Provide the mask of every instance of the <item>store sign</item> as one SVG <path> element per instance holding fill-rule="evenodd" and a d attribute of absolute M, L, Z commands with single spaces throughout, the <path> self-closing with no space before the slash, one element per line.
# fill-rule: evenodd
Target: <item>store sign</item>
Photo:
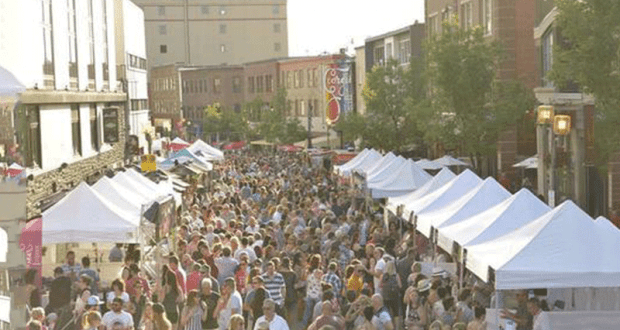
<path fill-rule="evenodd" d="M 119 120 L 118 116 L 119 108 L 104 108 L 102 113 L 103 117 L 103 125 L 104 143 L 108 143 L 111 144 L 119 142 Z"/>
<path fill-rule="evenodd" d="M 341 115 L 353 110 L 352 62 L 344 61 L 336 64 L 332 64 L 324 70 L 323 79 L 323 83 L 326 100 L 326 121 L 328 125 L 332 125 L 338 122 Z"/>
<path fill-rule="evenodd" d="M 145 155 L 141 155 L 141 168 L 142 172 L 151 172 L 156 171 L 157 168 L 155 155 L 149 154 Z"/>

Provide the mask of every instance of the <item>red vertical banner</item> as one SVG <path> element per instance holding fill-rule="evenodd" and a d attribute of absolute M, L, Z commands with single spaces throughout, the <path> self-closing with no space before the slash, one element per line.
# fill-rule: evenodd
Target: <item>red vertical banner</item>
<path fill-rule="evenodd" d="M 28 222 L 22 230 L 19 243 L 21 250 L 26 254 L 26 259 L 27 267 L 37 269 L 38 274 L 37 279 L 37 285 L 41 286 L 42 266 L 42 218 L 38 218 Z"/>

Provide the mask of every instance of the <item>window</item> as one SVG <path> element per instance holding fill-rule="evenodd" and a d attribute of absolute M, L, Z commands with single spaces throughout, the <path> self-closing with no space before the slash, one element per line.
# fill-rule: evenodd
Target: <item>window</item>
<path fill-rule="evenodd" d="M 220 46 L 220 51 L 221 53 L 225 53 L 226 51 L 226 45 L 222 44 Z"/>
<path fill-rule="evenodd" d="M 162 35 L 166 35 L 167 33 L 167 26 L 165 25 L 159 25 L 159 34 Z"/>
<path fill-rule="evenodd" d="M 449 8 L 446 8 L 442 11 L 441 18 L 442 23 L 450 20 L 450 13 Z"/>
<path fill-rule="evenodd" d="M 427 27 L 428 29 L 428 34 L 431 35 L 436 34 L 437 32 L 437 30 L 435 28 L 435 22 L 437 18 L 436 16 L 429 16 L 428 19 Z"/>
<path fill-rule="evenodd" d="M 299 76 L 299 87 L 302 88 L 304 87 L 304 72 L 303 70 L 299 70 L 298 72 Z"/>
<path fill-rule="evenodd" d="M 147 108 L 147 100 L 145 99 L 131 99 L 131 110 L 133 111 L 142 110 L 146 110 Z"/>
<path fill-rule="evenodd" d="M 254 93 L 255 91 L 255 79 L 252 75 L 252 77 L 248 77 L 248 92 L 250 93 Z"/>
<path fill-rule="evenodd" d="M 203 5 L 202 7 L 201 5 L 201 11 L 203 15 L 208 15 L 209 13 L 209 6 L 207 6 Z"/>
<path fill-rule="evenodd" d="M 281 49 L 281 45 L 278 41 L 277 43 L 274 43 L 274 51 L 279 52 Z"/>
<path fill-rule="evenodd" d="M 227 11 L 227 8 L 225 6 L 221 6 L 219 10 L 220 15 L 226 15 Z"/>
<path fill-rule="evenodd" d="M 227 30 L 227 28 L 226 24 L 220 24 L 219 27 L 219 33 L 222 34 L 226 34 Z"/>
<path fill-rule="evenodd" d="M 318 72 L 316 68 L 313 71 L 313 79 L 314 81 L 313 86 L 316 87 L 318 86 L 319 78 Z"/>
<path fill-rule="evenodd" d="M 385 61 L 384 60 L 385 52 L 384 47 L 378 47 L 374 49 L 374 61 L 375 65 L 383 65 Z"/>
<path fill-rule="evenodd" d="M 411 46 L 410 39 L 404 39 L 399 42 L 399 60 L 401 64 L 405 64 L 409 63 L 411 55 Z"/>
<path fill-rule="evenodd" d="M 241 82 L 241 78 L 239 77 L 233 77 L 232 82 L 232 89 L 233 93 L 239 93 L 242 91 Z"/>
<path fill-rule="evenodd" d="M 271 75 L 267 75 L 266 78 L 266 87 L 265 85 L 266 92 L 273 92 L 273 76 Z"/>
<path fill-rule="evenodd" d="M 77 156 L 81 156 L 81 137 L 79 105 L 73 104 L 71 107 L 71 124 L 72 138 L 73 154 Z"/>
<path fill-rule="evenodd" d="M 482 19 L 483 19 L 482 23 L 483 30 L 486 36 L 492 33 L 492 0 L 481 0 L 482 6 Z"/>
<path fill-rule="evenodd" d="M 295 116 L 299 116 L 300 114 L 300 104 L 299 100 L 295 100 L 294 107 L 294 114 Z"/>
<path fill-rule="evenodd" d="M 287 73 L 287 87 L 288 89 L 292 88 L 293 84 L 293 72 L 289 71 Z"/>
<path fill-rule="evenodd" d="M 204 86 L 204 93 L 207 93 L 208 91 L 208 85 L 206 80 L 202 80 L 202 82 Z"/>
<path fill-rule="evenodd" d="M 295 71 L 294 74 L 294 88 L 299 88 L 300 84 L 300 80 L 299 71 Z"/>
<path fill-rule="evenodd" d="M 278 14 L 280 13 L 280 9 L 279 5 L 273 5 L 272 9 L 272 13 L 274 14 Z"/>
<path fill-rule="evenodd" d="M 99 151 L 99 134 L 98 119 L 96 105 L 91 103 L 90 108 L 90 119 L 91 141 L 91 145 L 93 150 L 95 151 Z M 139 110 L 135 108 L 134 108 L 134 110 Z M 139 107 L 139 104 L 136 106 Z M 132 102 L 134 101 L 133 99 Z"/>
<path fill-rule="evenodd" d="M 554 41 L 553 34 L 553 30 L 549 30 L 549 31 L 545 33 L 541 39 L 542 62 L 543 84 L 544 87 L 553 87 L 553 84 L 547 77 L 548 72 L 551 70 L 553 62 L 553 47 Z"/>
<path fill-rule="evenodd" d="M 199 88 L 199 92 L 202 93 L 204 92 L 203 80 L 199 80 L 201 81 L 198 81 Z"/>
<path fill-rule="evenodd" d="M 461 27 L 465 29 L 471 28 L 473 25 L 472 4 L 470 0 L 469 2 L 463 3 L 461 6 Z"/>
<path fill-rule="evenodd" d="M 44 75 L 54 75 L 54 67 L 53 36 L 53 32 L 52 9 L 50 0 L 42 0 L 42 12 L 43 34 L 44 58 L 43 71 Z"/>
<path fill-rule="evenodd" d="M 160 45 L 160 53 L 162 54 L 166 54 L 167 52 L 167 45 Z"/>
<path fill-rule="evenodd" d="M 38 106 L 26 106 L 25 110 L 27 118 L 29 124 L 28 128 L 27 145 L 27 150 L 26 165 L 29 167 L 37 167 L 42 168 L 41 157 L 41 144 L 40 121 L 40 110 Z"/>
<path fill-rule="evenodd" d="M 213 90 L 216 94 L 220 93 L 221 89 L 221 79 L 219 78 L 214 78 L 213 81 Z"/>
<path fill-rule="evenodd" d="M 109 70 L 108 65 L 109 61 L 108 46 L 108 41 L 107 18 L 107 1 L 102 1 L 103 24 L 101 26 L 103 38 L 103 52 L 102 50 L 103 56 L 102 63 L 103 81 L 109 81 Z M 108 87 L 109 89 L 109 84 Z"/>
<path fill-rule="evenodd" d="M 157 7 L 158 13 L 159 16 L 164 16 L 166 14 L 166 10 L 165 6 L 159 6 Z"/>
<path fill-rule="evenodd" d="M 274 33 L 280 33 L 281 31 L 281 25 L 280 23 L 276 23 L 273 25 L 273 29 Z"/>
<path fill-rule="evenodd" d="M 386 53 L 385 58 L 389 60 L 389 59 L 393 58 L 393 52 L 392 43 L 387 43 L 385 46 Z"/>
<path fill-rule="evenodd" d="M 307 69 L 307 86 L 309 87 L 313 87 L 312 75 L 312 71 L 311 69 Z"/>
<path fill-rule="evenodd" d="M 258 76 L 256 79 L 256 89 L 257 93 L 262 93 L 264 91 L 263 86 L 264 84 L 264 80 L 263 76 Z"/>
<path fill-rule="evenodd" d="M 76 23 L 76 19 L 75 0 L 67 0 L 68 16 L 68 32 L 69 42 L 69 76 L 72 78 L 77 78 L 78 74 L 77 63 L 77 52 Z"/>

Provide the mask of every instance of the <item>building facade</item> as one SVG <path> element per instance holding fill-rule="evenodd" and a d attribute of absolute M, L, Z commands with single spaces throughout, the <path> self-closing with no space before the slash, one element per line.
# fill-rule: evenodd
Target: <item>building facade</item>
<path fill-rule="evenodd" d="M 152 133 L 151 122 L 148 99 L 147 59 L 144 23 L 144 14 L 141 9 L 130 0 L 114 0 L 115 17 L 123 18 L 116 20 L 115 32 L 117 71 L 118 80 L 122 82 L 129 98 L 129 123 L 129 133 L 137 139 L 139 148 L 148 152 L 148 143 L 144 132 Z"/>
<path fill-rule="evenodd" d="M 151 68 L 149 79 L 150 90 L 149 99 L 152 119 L 156 132 L 162 136 L 169 136 L 175 132 L 174 130 L 182 126 L 182 107 L 181 98 L 182 94 L 181 86 L 180 65 L 171 64 Z"/>
<path fill-rule="evenodd" d="M 17 121 L 25 125 L 20 143 L 24 146 L 24 162 L 32 174 L 28 187 L 28 216 L 37 214 L 40 202 L 54 193 L 70 188 L 107 167 L 122 165 L 125 146 L 125 106 L 128 99 L 116 77 L 116 59 L 114 30 L 115 14 L 112 0 L 65 1 L 33 0 L 14 1 L 2 0 L 0 14 L 0 64 L 13 73 L 27 89 L 21 96 L 22 107 Z M 6 33 L 9 31 L 20 31 L 20 33 Z"/>
<path fill-rule="evenodd" d="M 421 58 L 423 53 L 422 48 L 422 44 L 424 40 L 425 30 L 425 24 L 416 22 L 412 25 L 377 36 L 366 39 L 364 47 L 365 51 L 365 68 L 368 73 L 376 65 L 384 65 L 390 59 L 396 60 L 400 65 L 407 66 L 410 62 L 411 58 Z"/>
<path fill-rule="evenodd" d="M 361 46 L 356 48 L 355 49 L 355 56 L 356 78 L 355 90 L 356 96 L 356 112 L 363 115 L 366 113 L 365 102 L 363 98 L 363 89 L 366 83 L 366 79 L 365 46 Z"/>
<path fill-rule="evenodd" d="M 471 28 L 479 25 L 487 37 L 498 41 L 503 45 L 505 52 L 504 57 L 499 64 L 497 75 L 500 80 L 515 79 L 521 81 L 528 88 L 534 88 L 537 83 L 538 76 L 535 45 L 532 31 L 535 25 L 536 7 L 536 1 L 492 0 L 425 0 L 425 12 L 426 32 L 428 37 L 442 32 L 442 22 L 457 18 L 461 28 Z M 536 152 L 535 137 L 535 129 L 519 129 L 515 126 L 503 132 L 499 138 L 497 152 L 497 171 L 512 175 L 514 171 L 513 165 L 517 159 L 531 156 Z"/>
<path fill-rule="evenodd" d="M 251 1 L 237 0 L 194 0 L 190 1 L 148 0 L 134 0 L 144 11 L 145 17 L 148 59 L 150 67 L 174 63 L 184 63 L 188 65 L 237 65 L 247 62 L 288 56 L 287 0 L 255 0 Z"/>
<path fill-rule="evenodd" d="M 205 113 L 205 109 L 210 105 L 219 104 L 224 111 L 233 111 L 240 114 L 244 101 L 244 75 L 243 66 L 217 66 L 213 67 L 187 67 L 179 68 L 181 77 L 182 92 L 181 97 L 182 111 L 188 139 L 203 138 L 203 121 Z"/>
<path fill-rule="evenodd" d="M 277 89 L 281 87 L 281 83 L 279 79 L 279 64 L 278 59 L 271 59 L 267 60 L 246 63 L 243 65 L 245 80 L 245 102 L 247 103 L 260 100 L 268 110 L 274 96 L 276 95 Z M 257 122 L 260 118 L 256 118 Z"/>

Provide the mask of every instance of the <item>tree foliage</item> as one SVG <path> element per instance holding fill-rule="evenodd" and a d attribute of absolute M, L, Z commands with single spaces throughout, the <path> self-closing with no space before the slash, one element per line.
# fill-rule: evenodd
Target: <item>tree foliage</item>
<path fill-rule="evenodd" d="M 243 113 L 238 113 L 230 109 L 223 108 L 219 103 L 215 103 L 204 108 L 205 113 L 203 117 L 203 128 L 204 134 L 208 136 L 215 133 L 219 134 L 221 140 L 240 140 L 245 139 L 246 135 L 249 131 L 249 126 L 246 118 Z"/>
<path fill-rule="evenodd" d="M 561 87 L 572 81 L 578 83 L 585 93 L 595 96 L 598 115 L 595 124 L 595 139 L 603 160 L 606 160 L 608 153 L 619 150 L 620 130 L 616 129 L 620 126 L 620 69 L 620 1 L 590 0 L 577 1 L 571 0 L 556 0 L 558 13 L 555 20 L 562 41 L 554 46 L 553 66 L 549 78 L 557 85 Z"/>
<path fill-rule="evenodd" d="M 258 133 L 267 141 L 273 143 L 279 143 L 288 144 L 300 141 L 306 138 L 306 131 L 297 118 L 288 118 L 289 108 L 287 100 L 287 91 L 282 88 L 277 90 L 276 94 L 272 100 L 272 106 L 269 111 L 264 112 L 260 114 L 260 122 L 258 126 Z"/>

